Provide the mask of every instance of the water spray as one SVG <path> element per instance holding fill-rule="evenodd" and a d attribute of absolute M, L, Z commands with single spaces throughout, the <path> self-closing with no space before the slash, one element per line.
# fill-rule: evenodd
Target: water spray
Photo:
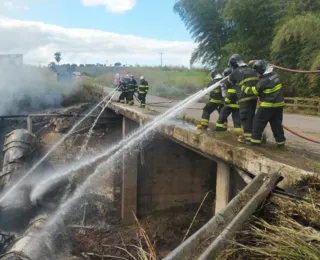
<path fill-rule="evenodd" d="M 124 151 L 123 148 L 127 149 L 129 142 L 132 146 L 132 140 L 136 138 L 145 133 L 149 129 L 154 128 L 154 124 L 159 120 L 165 118 L 173 113 L 177 114 L 190 104 L 194 102 L 202 96 L 208 93 L 217 87 L 224 82 L 228 78 L 225 78 L 220 81 L 216 83 L 205 89 L 199 91 L 193 95 L 178 103 L 176 106 L 172 107 L 163 113 L 147 124 L 122 139 L 121 141 L 109 148 L 99 155 L 82 161 L 77 165 L 73 167 L 72 166 L 67 169 L 59 174 L 53 175 L 39 183 L 34 189 L 31 194 L 31 200 L 33 201 L 40 197 L 53 183 L 56 183 L 61 181 L 65 178 L 72 172 L 76 171 L 90 164 L 91 164 L 104 157 L 108 157 L 109 156 L 117 151 Z"/>
<path fill-rule="evenodd" d="M 94 122 L 88 132 L 85 140 L 84 141 L 79 154 L 77 158 L 78 160 L 82 157 L 85 150 L 87 146 L 91 136 L 93 132 L 93 130 L 97 123 L 100 117 L 107 107 L 107 105 L 111 102 L 113 97 L 115 96 L 116 92 L 114 92 L 111 96 L 107 103 L 104 106 L 97 117 L 96 118 Z"/>
<path fill-rule="evenodd" d="M 69 210 L 74 204 L 77 200 L 84 192 L 90 185 L 91 181 L 98 175 L 103 167 L 108 164 L 113 164 L 118 157 L 124 152 L 133 146 L 136 145 L 152 131 L 172 117 L 184 110 L 189 104 L 194 102 L 207 93 L 218 87 L 219 85 L 227 79 L 227 77 L 214 84 L 206 89 L 201 90 L 188 98 L 184 100 L 164 113 L 160 115 L 130 135 L 126 138 L 119 142 L 123 144 L 120 149 L 103 163 L 98 166 L 94 172 L 85 181 L 63 205 L 61 205 L 57 212 L 50 218 L 45 228 L 47 229 L 54 225 L 58 220 L 61 220 L 61 216 L 64 212 Z M 89 161 L 93 162 L 105 156 L 110 153 L 110 150 L 114 150 L 113 147 L 91 160 Z M 82 166 L 77 166 L 80 168 L 87 164 L 83 163 Z"/>
<path fill-rule="evenodd" d="M 117 91 L 118 87 L 116 89 L 112 91 L 103 99 L 80 120 L 70 129 L 68 133 L 61 138 L 41 159 L 28 171 L 9 189 L 2 195 L 0 199 L 0 203 L 1 203 L 17 188 L 18 188 L 21 183 L 39 166 L 56 148 L 74 131 L 86 118 L 92 114 L 94 110 L 102 104 L 106 100 Z"/>

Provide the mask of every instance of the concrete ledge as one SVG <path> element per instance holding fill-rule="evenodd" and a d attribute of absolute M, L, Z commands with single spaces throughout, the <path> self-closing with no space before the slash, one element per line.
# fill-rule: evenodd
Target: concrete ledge
<path fill-rule="evenodd" d="M 263 173 L 269 173 L 280 172 L 285 179 L 280 183 L 282 187 L 290 186 L 296 181 L 300 179 L 304 176 L 320 176 L 320 168 L 317 162 L 308 161 L 300 156 L 289 151 L 277 149 L 270 147 L 265 147 L 257 149 L 239 144 L 233 140 L 231 134 L 223 133 L 208 134 L 204 133 L 199 134 L 190 124 L 184 124 L 180 121 L 172 120 L 167 123 L 162 125 L 160 129 L 167 136 L 171 139 L 190 147 L 195 151 L 223 161 L 256 175 Z M 116 103 L 109 103 L 108 108 L 130 119 L 139 123 L 141 121 L 146 122 L 151 120 L 156 115 L 148 110 L 144 110 L 137 107 Z"/>

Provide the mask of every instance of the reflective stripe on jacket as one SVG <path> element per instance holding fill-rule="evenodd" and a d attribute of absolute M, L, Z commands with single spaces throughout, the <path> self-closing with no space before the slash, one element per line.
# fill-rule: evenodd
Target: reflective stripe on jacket
<path fill-rule="evenodd" d="M 284 90 L 280 81 L 278 74 L 274 72 L 270 72 L 270 73 L 262 75 L 262 76 L 259 82 L 258 82 L 257 86 L 249 87 L 246 88 L 245 91 L 248 95 L 257 96 L 259 96 L 261 101 L 260 106 L 269 108 L 274 107 L 282 107 L 285 105 L 284 98 Z"/>

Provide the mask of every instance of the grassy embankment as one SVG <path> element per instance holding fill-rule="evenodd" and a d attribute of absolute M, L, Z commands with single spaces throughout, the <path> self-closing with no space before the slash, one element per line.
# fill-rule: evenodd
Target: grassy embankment
<path fill-rule="evenodd" d="M 121 74 L 132 74 L 136 77 L 145 76 L 149 83 L 150 87 L 150 94 L 155 95 L 160 97 L 169 98 L 182 99 L 206 86 L 210 80 L 208 72 L 204 70 L 190 70 L 179 68 L 163 68 L 165 69 L 157 68 L 135 67 L 129 67 L 127 68 L 122 68 Z M 106 73 L 102 74 L 104 67 L 98 68 L 99 72 L 97 76 L 95 76 L 94 71 L 86 70 L 87 75 L 91 75 L 91 77 L 95 83 L 108 86 L 113 86 L 113 77 L 116 72 L 105 67 L 105 72 Z"/>

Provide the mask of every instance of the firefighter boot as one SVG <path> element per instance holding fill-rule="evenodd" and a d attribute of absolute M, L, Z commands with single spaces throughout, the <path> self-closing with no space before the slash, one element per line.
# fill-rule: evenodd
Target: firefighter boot
<path fill-rule="evenodd" d="M 244 135 L 240 135 L 237 140 L 238 143 L 245 144 L 250 144 L 250 142 L 246 139 Z"/>
<path fill-rule="evenodd" d="M 208 126 L 200 124 L 198 124 L 197 127 L 198 130 L 206 131 L 208 127 Z"/>

